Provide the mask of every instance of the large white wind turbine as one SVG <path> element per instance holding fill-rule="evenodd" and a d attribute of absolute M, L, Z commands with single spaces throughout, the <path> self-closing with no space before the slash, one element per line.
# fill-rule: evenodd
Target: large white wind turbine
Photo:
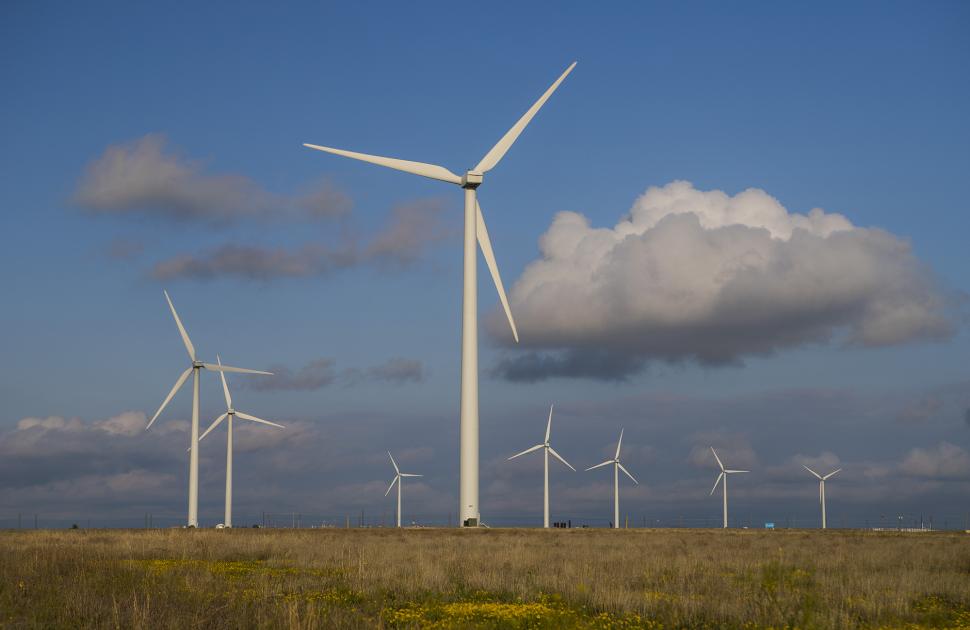
<path fill-rule="evenodd" d="M 803 467 L 807 470 L 819 480 L 819 499 L 821 506 L 821 517 L 822 529 L 826 529 L 826 516 L 825 493 L 825 481 L 836 474 L 841 471 L 841 468 L 822 476 L 803 464 Z"/>
<path fill-rule="evenodd" d="M 553 405 L 551 405 L 546 429 L 544 442 L 529 448 L 508 458 L 509 461 L 523 455 L 536 451 L 540 449 L 544 449 L 544 528 L 549 528 L 549 455 L 551 454 L 575 472 L 575 468 L 571 465 L 551 447 L 550 443 L 551 423 L 553 411 Z"/>
<path fill-rule="evenodd" d="M 168 294 L 164 292 L 167 301 L 192 364 L 180 375 L 175 384 L 158 409 L 146 427 L 147 431 L 177 392 L 184 384 L 191 373 L 193 377 L 193 397 L 190 451 L 189 482 L 188 513 L 187 523 L 189 527 L 198 527 L 198 451 L 199 429 L 199 372 L 203 369 L 223 372 L 224 371 L 241 373 L 270 375 L 270 372 L 261 371 L 207 363 L 197 360 L 195 349 L 182 323 Z"/>
<path fill-rule="evenodd" d="M 620 450 L 622 442 L 623 432 L 623 428 L 621 430 L 614 458 L 603 462 L 586 469 L 587 471 L 612 464 L 614 467 L 614 513 L 613 528 L 619 528 L 619 501 L 618 478 L 618 473 L 621 469 L 637 486 L 638 482 L 632 475 L 620 462 Z"/>
<path fill-rule="evenodd" d="M 713 495 L 719 482 L 723 480 L 723 484 L 722 488 L 723 492 L 723 528 L 728 528 L 728 506 L 727 483 L 727 476 L 730 474 L 751 472 L 746 470 L 737 470 L 725 469 L 720 459 L 712 447 L 710 448 L 719 466 L 721 471 L 712 488 L 710 495 Z"/>
<path fill-rule="evenodd" d="M 423 477 L 419 474 L 401 473 L 392 455 L 388 450 L 388 454 L 396 474 L 385 493 L 385 497 L 387 496 L 396 483 L 397 485 L 397 510 L 396 525 L 399 529 L 401 527 L 402 511 L 402 494 L 403 478 L 408 477 Z"/>
<path fill-rule="evenodd" d="M 235 417 L 280 428 L 286 428 L 282 425 L 272 422 L 235 410 L 224 373 L 220 373 L 224 395 L 227 407 L 227 411 L 218 417 L 214 421 L 199 438 L 199 442 L 203 439 L 220 424 L 223 420 L 227 420 L 227 448 L 225 506 L 224 527 L 232 528 L 232 491 L 233 469 L 233 421 Z M 217 363 L 221 366 L 221 358 L 217 354 Z"/>
<path fill-rule="evenodd" d="M 479 453 L 477 305 L 477 279 L 476 240 L 480 246 L 511 327 L 514 339 L 518 342 L 518 335 L 491 245 L 482 211 L 477 199 L 476 189 L 482 184 L 484 174 L 496 166 L 534 116 L 575 66 L 575 61 L 565 71 L 481 160 L 477 165 L 460 176 L 441 166 L 424 163 L 371 155 L 311 144 L 303 145 L 310 148 L 363 161 L 460 186 L 464 191 L 464 228 L 460 416 L 460 448 L 459 523 L 464 526 L 478 526 L 480 519 L 479 490 Z"/>

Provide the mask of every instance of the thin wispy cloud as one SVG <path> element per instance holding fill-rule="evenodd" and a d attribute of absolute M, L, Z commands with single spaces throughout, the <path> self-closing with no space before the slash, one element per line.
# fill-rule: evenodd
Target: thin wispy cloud
<path fill-rule="evenodd" d="M 437 199 L 429 199 L 395 207 L 382 227 L 363 244 L 355 234 L 345 231 L 334 245 L 311 243 L 293 249 L 281 248 L 270 248 L 254 245 L 225 244 L 199 254 L 182 254 L 156 263 L 150 273 L 157 280 L 187 279 L 204 280 L 227 277 L 245 280 L 266 281 L 279 278 L 293 278 L 325 276 L 338 271 L 361 266 L 374 266 L 378 268 L 401 268 L 417 263 L 432 245 L 449 237 L 452 232 L 443 220 L 443 207 Z"/>
<path fill-rule="evenodd" d="M 421 361 L 398 357 L 394 357 L 380 364 L 363 368 L 352 367 L 346 368 L 338 368 L 335 359 L 322 358 L 311 361 L 296 370 L 284 365 L 273 365 L 268 369 L 274 374 L 268 377 L 251 381 L 246 385 L 251 389 L 263 391 L 315 391 L 332 385 L 353 386 L 368 384 L 385 384 L 398 385 L 423 382 L 428 372 Z"/>
<path fill-rule="evenodd" d="M 74 202 L 92 213 L 117 216 L 137 216 L 172 222 L 193 222 L 219 227 L 249 217 L 267 220 L 336 218 L 347 214 L 352 206 L 349 197 L 326 182 L 319 183 L 303 194 L 290 195 L 271 193 L 244 175 L 212 172 L 206 161 L 184 157 L 169 147 L 164 134 L 149 134 L 129 143 L 109 146 L 102 155 L 89 163 L 74 193 Z"/>
<path fill-rule="evenodd" d="M 541 258 L 529 265 L 510 291 L 524 353 L 507 356 L 495 371 L 509 380 L 532 381 L 559 376 L 618 380 L 641 371 L 650 361 L 694 361 L 708 365 L 734 364 L 749 356 L 768 355 L 786 348 L 837 341 L 853 346 L 872 347 L 948 338 L 953 332 L 949 298 L 906 241 L 881 229 L 855 227 L 844 216 L 813 209 L 807 215 L 792 213 L 762 190 L 749 189 L 732 197 L 720 191 L 698 191 L 689 182 L 677 181 L 662 187 L 650 187 L 614 228 L 594 228 L 582 214 L 561 211 L 539 241 Z M 508 339 L 501 318 L 494 312 L 488 328 L 503 343 Z"/>

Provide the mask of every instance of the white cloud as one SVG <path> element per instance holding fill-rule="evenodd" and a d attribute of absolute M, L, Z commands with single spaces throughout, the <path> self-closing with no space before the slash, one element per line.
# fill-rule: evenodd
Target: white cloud
<path fill-rule="evenodd" d="M 902 471 L 914 476 L 932 478 L 965 478 L 970 476 L 970 454 L 965 449 L 947 442 L 942 442 L 933 448 L 914 448 L 906 456 L 901 466 Z"/>
<path fill-rule="evenodd" d="M 763 190 L 749 189 L 732 197 L 720 191 L 699 191 L 688 182 L 676 181 L 662 187 L 650 187 L 614 228 L 594 228 L 582 214 L 561 211 L 540 240 L 541 258 L 529 265 L 511 290 L 511 299 L 523 346 L 533 352 L 505 360 L 497 371 L 512 380 L 535 380 L 552 376 L 622 378 L 641 369 L 649 360 L 695 360 L 710 364 L 733 362 L 747 355 L 768 354 L 780 349 L 841 338 L 852 345 L 877 346 L 944 337 L 951 333 L 946 301 L 928 270 L 915 258 L 907 242 L 880 229 L 854 227 L 844 216 L 815 209 L 804 215 L 790 212 Z M 505 327 L 495 312 L 488 325 L 495 338 L 506 339 Z"/>

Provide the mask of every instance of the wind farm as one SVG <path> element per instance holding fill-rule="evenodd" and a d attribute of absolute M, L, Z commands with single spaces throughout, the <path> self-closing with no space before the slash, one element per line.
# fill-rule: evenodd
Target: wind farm
<path fill-rule="evenodd" d="M 181 3 L 13 3 L 2 12 L 4 184 L 0 189 L 0 287 L 0 628 L 409 629 L 864 630 L 970 628 L 970 404 L 966 173 L 970 169 L 969 4 L 956 2 L 828 5 L 681 3 L 487 3 Z"/>

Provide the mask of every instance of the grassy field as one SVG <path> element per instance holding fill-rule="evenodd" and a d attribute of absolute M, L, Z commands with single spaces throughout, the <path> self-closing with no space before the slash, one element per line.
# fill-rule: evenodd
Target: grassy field
<path fill-rule="evenodd" d="M 646 530 L 274 530 L 10 531 L 0 533 L 0 627 L 231 628 L 416 628 L 970 628 L 970 535 L 953 533 L 898 534 L 842 531 Z"/>

